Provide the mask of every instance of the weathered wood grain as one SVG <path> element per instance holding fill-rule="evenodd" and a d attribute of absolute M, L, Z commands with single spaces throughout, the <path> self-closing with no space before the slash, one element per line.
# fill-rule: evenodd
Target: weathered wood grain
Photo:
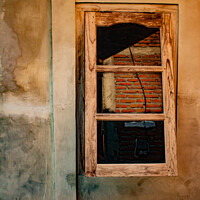
<path fill-rule="evenodd" d="M 166 13 L 171 12 L 169 13 L 177 12 L 177 8 L 176 5 L 172 5 L 156 4 L 116 4 L 106 4 L 96 3 L 90 4 L 84 3 L 78 4 L 77 2 L 77 9 L 83 10 L 86 11 L 95 11 L 93 12 L 103 11 L 103 12 L 107 11 L 111 12 L 112 11 L 117 11 L 124 12 L 122 11 L 129 12 L 159 12 Z"/>
<path fill-rule="evenodd" d="M 166 164 L 99 164 L 97 165 L 96 176 L 99 177 L 125 177 L 144 176 L 166 176 L 168 175 L 168 171 L 167 166 Z"/>
<path fill-rule="evenodd" d="M 76 108 L 77 106 L 76 113 L 76 120 L 77 118 L 76 124 L 76 128 L 77 132 L 76 137 L 77 135 L 77 155 L 76 153 L 77 159 L 77 170 L 79 174 L 84 168 L 85 164 L 84 157 L 85 159 L 85 139 L 84 135 L 85 123 L 84 117 L 85 118 L 84 110 L 85 104 L 84 100 L 85 96 L 85 80 L 84 71 L 85 71 L 84 54 L 84 11 L 80 11 L 76 10 Z"/>
<path fill-rule="evenodd" d="M 96 15 L 96 25 L 99 26 L 110 26 L 115 24 L 124 23 L 134 23 L 146 26 L 147 27 L 156 28 L 161 26 L 161 14 L 159 13 L 134 13 L 128 12 L 130 13 L 124 12 L 112 12 L 112 15 L 111 13 L 97 12 Z"/>
<path fill-rule="evenodd" d="M 124 121 L 128 120 L 126 121 L 142 120 L 153 120 L 155 121 L 164 120 L 165 118 L 164 114 L 130 114 L 132 113 L 128 114 L 124 114 L 124 113 L 119 114 L 115 113 L 117 114 L 96 114 L 96 118 L 97 120 L 114 121 L 120 121 L 120 120 Z"/>
<path fill-rule="evenodd" d="M 176 140 L 175 103 L 175 90 L 174 85 L 176 78 L 174 74 L 175 69 L 174 64 L 177 60 L 173 58 L 173 54 L 177 45 L 175 39 L 176 31 L 171 29 L 174 25 L 170 14 L 166 13 L 162 14 L 161 38 L 162 60 L 163 66 L 101 66 L 96 65 L 96 26 L 101 20 L 104 21 L 114 13 L 101 13 L 95 14 L 95 12 L 86 12 L 85 17 L 85 175 L 90 176 L 164 176 L 168 175 L 171 176 L 177 175 Z M 165 142 L 166 164 L 119 164 L 109 165 L 111 164 L 99 165 L 97 163 L 97 127 L 96 120 L 114 121 L 123 120 L 121 121 L 148 120 L 165 120 Z M 96 97 L 97 93 L 96 82 L 96 72 L 162 72 L 163 76 L 164 114 L 108 114 L 96 113 Z M 115 23 L 114 17 L 109 20 L 102 25 L 108 25 Z M 120 18 L 121 14 L 116 13 L 116 18 Z M 97 16 L 97 21 L 95 17 L 95 16 Z"/>
<path fill-rule="evenodd" d="M 166 116 L 164 125 L 165 129 L 165 145 L 166 159 L 166 163 L 168 167 L 168 174 L 169 176 L 173 176 L 177 175 L 177 166 L 176 145 L 176 135 L 175 104 L 175 96 L 174 83 L 173 62 L 173 56 L 172 41 L 170 37 L 170 22 L 171 18 L 170 14 L 163 14 L 163 25 L 161 31 L 161 35 L 162 57 L 162 62 L 165 66 L 164 65 L 163 80 L 163 93 L 164 97 L 163 99 L 165 116 Z"/>
<path fill-rule="evenodd" d="M 163 72 L 163 67 L 161 66 L 136 66 L 132 65 L 131 67 L 131 65 L 127 66 L 115 65 L 97 65 L 96 68 L 97 72 Z"/>
<path fill-rule="evenodd" d="M 173 75 L 174 73 L 173 79 L 174 83 L 175 99 L 175 107 L 176 105 L 176 101 L 177 85 L 178 68 L 178 49 L 177 51 L 178 47 L 178 12 L 173 12 L 172 14 L 171 12 L 170 28 L 171 32 L 170 30 L 170 37 L 172 41 L 173 64 Z"/>
<path fill-rule="evenodd" d="M 97 95 L 96 86 L 96 72 L 95 68 L 96 54 L 96 42 L 95 19 L 95 13 L 91 12 L 86 12 L 85 19 L 85 175 L 88 176 L 93 176 L 95 175 L 97 160 L 97 127 L 95 118 L 96 110 L 96 93 Z"/>

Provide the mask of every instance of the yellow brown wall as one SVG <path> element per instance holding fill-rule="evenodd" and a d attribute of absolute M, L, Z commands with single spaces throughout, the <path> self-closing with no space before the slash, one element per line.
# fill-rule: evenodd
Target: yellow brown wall
<path fill-rule="evenodd" d="M 179 175 L 176 177 L 151 177 L 129 178 L 85 178 L 83 174 L 78 176 L 78 193 L 79 199 L 93 199 L 97 200 L 106 199 L 122 199 L 129 200 L 133 199 L 142 200 L 152 200 L 156 199 L 163 200 L 171 200 L 175 199 L 188 200 L 198 200 L 200 195 L 200 148 L 200 102 L 199 104 L 200 93 L 199 85 L 200 71 L 199 65 L 200 59 L 199 55 L 200 51 L 200 27 L 198 20 L 200 17 L 200 0 L 167 0 L 163 1 L 159 0 L 155 1 L 141 0 L 133 0 L 119 1 L 115 0 L 105 1 L 77 0 L 77 2 L 110 2 L 114 3 L 118 2 L 139 3 L 160 3 L 177 4 L 179 8 L 179 28 L 178 59 L 178 82 L 177 115 L 177 135 L 178 157 L 178 171 Z"/>
<path fill-rule="evenodd" d="M 50 199 L 53 195 L 52 163 L 51 138 L 51 121 L 50 98 L 50 71 L 51 73 L 50 60 L 50 4 L 48 0 L 4 0 L 0 2 L 0 98 L 0 190 L 0 199 L 6 200 L 15 199 Z"/>
<path fill-rule="evenodd" d="M 49 0 L 2 0 L 0 4 L 0 88 L 1 95 L 0 136 L 0 199 L 49 199 L 76 199 L 75 146 L 75 39 L 75 0 L 52 0 L 52 8 L 53 54 L 51 54 L 51 41 L 50 32 L 51 12 Z M 82 175 L 78 175 L 78 197 L 85 200 L 90 199 L 98 200 L 107 199 L 135 199 L 139 200 L 146 199 L 151 200 L 155 199 L 166 200 L 170 199 L 197 200 L 200 195 L 200 133 L 199 129 L 200 109 L 199 73 L 200 29 L 199 21 L 200 17 L 200 0 L 163 0 L 142 1 L 130 0 L 122 1 L 112 0 L 103 2 L 156 3 L 167 3 L 178 4 L 179 8 L 178 81 L 177 117 L 178 177 L 114 178 L 86 178 Z M 53 71 L 51 71 L 51 56 L 53 56 Z M 83 2 L 93 2 L 86 0 Z"/>

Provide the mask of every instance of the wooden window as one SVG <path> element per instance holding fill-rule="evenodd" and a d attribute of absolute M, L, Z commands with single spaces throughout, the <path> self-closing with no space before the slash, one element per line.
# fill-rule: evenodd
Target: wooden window
<path fill-rule="evenodd" d="M 85 121 L 85 175 L 88 176 L 108 177 L 123 176 L 127 177 L 132 176 L 177 176 L 176 139 L 176 117 L 175 113 L 176 107 L 176 89 L 177 35 L 177 7 L 172 5 L 165 5 L 115 4 L 93 4 L 89 5 L 82 4 L 78 7 L 85 24 Z M 152 33 L 159 36 L 159 41 L 149 46 L 159 47 L 159 49 L 153 48 L 158 52 L 160 51 L 160 60 L 157 57 L 159 53 L 146 54 L 138 59 L 134 51 L 143 51 L 143 47 L 150 42 Z M 115 37 L 117 43 L 121 40 L 126 46 L 126 55 L 117 54 L 118 48 L 116 44 L 108 44 L 104 40 L 111 33 L 109 41 Z M 98 151 L 105 152 L 105 148 L 110 149 L 104 145 L 98 144 L 104 142 L 104 136 L 99 136 L 103 133 L 111 136 L 107 145 L 112 144 L 112 147 L 107 155 L 108 159 L 104 158 L 98 158 Z M 160 137 L 164 145 L 156 146 L 161 156 L 150 158 L 152 153 L 149 153 L 153 147 L 153 141 L 155 137 Z M 127 36 L 125 30 L 136 30 L 132 43 L 136 45 L 129 46 L 126 42 Z M 116 135 L 126 136 L 129 143 L 122 145 L 122 141 L 115 144 L 114 139 Z M 151 84 L 155 81 L 159 88 L 153 89 L 153 92 L 160 92 L 160 96 L 151 92 L 148 88 L 153 88 Z M 124 30 L 122 37 L 117 38 L 115 30 L 119 31 Z M 152 58 L 151 62 L 147 61 L 142 63 L 137 63 L 144 58 Z M 141 34 L 143 37 L 142 42 L 134 41 L 134 38 L 140 38 Z M 129 144 L 130 148 L 127 152 L 120 150 L 116 148 L 126 149 Z M 110 95 L 110 108 L 109 102 L 103 99 Z M 154 105 L 149 104 L 152 101 L 161 103 Z M 124 102 L 124 105 L 117 105 L 119 101 Z M 119 91 L 119 88 L 125 88 L 128 90 Z M 115 50 L 109 54 L 110 47 Z M 117 130 L 114 134 L 115 135 L 111 135 L 112 130 Z M 102 87 L 108 87 L 106 93 Z M 142 135 L 148 139 L 139 139 Z M 134 50 L 133 46 L 142 48 Z M 124 58 L 124 63 L 118 58 Z M 132 99 L 122 99 L 128 96 Z M 152 130 L 147 133 L 147 127 Z M 114 58 L 118 59 L 117 62 L 113 61 Z M 111 27 L 113 27 L 114 32 L 111 32 Z M 122 156 L 126 154 L 131 157 Z M 121 99 L 116 99 L 121 95 Z M 148 138 L 153 138 L 151 142 Z M 125 83 L 126 79 L 130 82 Z M 124 34 L 125 40 L 122 39 Z M 155 108 L 160 105 L 159 109 Z M 115 91 L 111 94 L 111 90 Z M 109 127 L 113 127 L 111 131 Z M 137 148 L 141 148 L 139 152 Z M 137 158 L 141 155 L 141 159 Z"/>

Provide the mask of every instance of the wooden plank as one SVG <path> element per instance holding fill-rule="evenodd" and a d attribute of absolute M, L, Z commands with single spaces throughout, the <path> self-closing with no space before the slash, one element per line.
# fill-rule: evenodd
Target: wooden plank
<path fill-rule="evenodd" d="M 96 176 L 99 177 L 126 177 L 145 176 L 167 176 L 168 173 L 167 166 L 164 162 L 163 164 L 99 164 L 97 165 Z"/>
<path fill-rule="evenodd" d="M 166 119 L 164 114 L 130 114 L 132 113 L 128 114 L 123 113 L 121 114 L 116 114 L 118 113 L 112 114 L 104 114 L 106 113 L 101 114 L 97 113 L 99 114 L 96 114 L 96 120 L 100 120 L 104 121 L 102 120 L 109 121 L 126 121 L 143 120 L 153 120 L 157 121 Z"/>
<path fill-rule="evenodd" d="M 178 50 L 177 52 L 178 46 L 178 40 L 177 42 L 178 38 L 178 9 L 177 12 L 173 12 L 171 15 L 170 26 L 171 28 L 170 35 L 172 42 L 173 59 L 173 72 L 174 76 L 173 77 L 174 81 L 174 85 L 175 95 L 177 92 L 177 81 L 178 69 L 177 64 L 178 66 Z M 176 94 L 175 96 L 175 106 L 176 104 Z"/>
<path fill-rule="evenodd" d="M 130 65 L 126 66 L 116 65 L 97 65 L 96 68 L 97 72 L 128 72 L 126 73 L 131 72 L 163 72 L 163 67 L 161 66 L 138 66 Z"/>
<path fill-rule="evenodd" d="M 80 173 L 84 168 L 85 162 L 84 158 L 85 158 L 85 139 L 84 137 L 85 123 L 84 116 L 85 118 L 84 111 L 84 107 L 85 101 L 84 103 L 85 93 L 85 84 L 84 73 L 85 69 L 84 58 L 84 11 L 77 11 L 76 9 L 76 109 L 76 129 L 77 135 L 76 133 L 77 139 L 77 155 L 76 153 L 77 159 L 77 172 Z"/>
<path fill-rule="evenodd" d="M 177 175 L 177 166 L 176 145 L 176 126 L 175 121 L 176 123 L 175 116 L 175 91 L 174 87 L 173 58 L 172 41 L 170 37 L 170 14 L 163 14 L 163 25 L 161 30 L 161 34 L 162 56 L 162 62 L 164 66 L 163 79 L 164 80 L 163 85 L 163 91 L 164 99 L 163 97 L 164 108 L 164 112 L 166 117 L 164 127 L 165 125 L 165 145 L 166 157 L 166 161 L 168 168 L 168 174 L 169 176 L 173 176 Z"/>
<path fill-rule="evenodd" d="M 162 21 L 161 32 L 162 62 L 164 67 L 158 66 L 96 66 L 95 62 L 96 60 L 96 47 L 95 24 L 95 13 L 86 13 L 85 44 L 85 71 L 86 75 L 85 88 L 86 92 L 85 107 L 85 150 L 85 172 L 86 176 L 162 176 L 167 175 L 172 176 L 177 175 L 176 141 L 175 111 L 175 106 L 174 69 L 175 71 L 173 56 L 175 42 L 173 43 L 171 28 L 173 22 L 171 21 L 170 14 L 163 14 Z M 96 135 L 97 129 L 96 124 L 96 120 L 116 121 L 120 120 L 124 121 L 143 120 L 165 120 L 165 135 L 166 157 L 166 164 L 133 164 L 121 165 L 117 164 L 113 165 L 97 165 L 97 140 Z M 119 72 L 129 72 L 133 70 L 134 71 L 156 72 L 163 72 L 163 88 L 164 114 L 96 114 L 96 71 Z"/>
<path fill-rule="evenodd" d="M 95 69 L 96 53 L 96 40 L 95 13 L 91 12 L 86 12 L 85 19 L 85 175 L 89 177 L 90 176 L 95 176 L 96 167 L 97 161 L 97 137 L 96 135 L 97 131 L 97 127 L 95 118 L 96 110 L 96 73 Z"/>
<path fill-rule="evenodd" d="M 175 5 L 154 4 L 133 4 L 129 3 L 127 4 L 123 3 L 107 4 L 95 3 L 91 4 L 83 3 L 77 3 L 76 5 L 77 9 L 88 11 L 96 11 L 94 12 L 101 11 L 117 11 L 124 12 L 122 11 L 131 12 L 159 12 L 166 13 L 170 12 L 172 13 L 177 11 L 177 6 Z M 78 2 L 77 0 L 76 2 Z"/>
<path fill-rule="evenodd" d="M 109 13 L 103 12 L 99 12 L 97 13 L 96 14 L 96 25 L 99 26 L 109 26 L 120 23 L 135 23 L 146 26 L 146 27 L 157 28 L 161 26 L 161 14 L 159 13 L 128 13 L 127 15 L 127 12 L 111 12 L 113 13 L 107 12 Z"/>

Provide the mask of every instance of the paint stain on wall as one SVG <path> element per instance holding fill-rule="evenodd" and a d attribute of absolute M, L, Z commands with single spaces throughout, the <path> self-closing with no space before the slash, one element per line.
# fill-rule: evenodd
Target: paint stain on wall
<path fill-rule="evenodd" d="M 17 64 L 16 62 L 21 53 L 18 44 L 18 39 L 16 33 L 14 33 L 12 29 L 7 25 L 5 21 L 1 20 L 0 27 L 1 36 L 0 39 L 0 47 L 1 63 L 0 67 L 1 73 L 0 88 L 0 92 L 11 91 L 13 92 L 14 91 L 18 89 L 19 89 L 14 80 L 14 70 Z"/>
<path fill-rule="evenodd" d="M 1 190 L 0 195 L 0 199 L 6 200 L 13 199 L 50 199 L 52 191 L 50 178 L 51 176 L 51 154 L 49 149 L 50 143 L 50 132 L 47 120 L 37 118 L 33 119 L 29 119 L 23 116 L 18 117 L 16 116 L 9 117 L 1 116 L 0 119 L 0 147 L 0 186 Z"/>
<path fill-rule="evenodd" d="M 50 25 L 49 16 L 49 0 L 42 1 L 38 0 L 33 1 L 29 0 L 25 1 L 21 0 L 14 0 L 10 1 L 5 1 L 3 6 L 4 14 L 3 20 L 1 20 L 1 31 L 2 29 L 0 50 L 1 56 L 1 70 L 3 73 L 1 80 L 2 87 L 1 88 L 1 92 L 11 91 L 17 94 L 26 93 L 35 96 L 43 102 L 48 101 L 49 91 L 50 65 L 50 42 L 49 29 Z"/>
<path fill-rule="evenodd" d="M 49 1 L 31 0 L 4 0 L 0 2 L 0 99 L 1 103 L 0 128 L 0 200 L 23 199 L 47 199 L 51 200 L 53 196 L 52 164 L 51 138 L 49 112 L 50 106 L 49 107 L 50 69 L 50 39 L 49 32 L 50 26 L 49 11 Z M 43 116 L 38 114 L 40 111 L 45 113 Z M 4 116 L 3 110 L 7 111 Z"/>
<path fill-rule="evenodd" d="M 70 173 L 66 175 L 66 181 L 71 187 L 75 187 L 76 185 L 76 180 L 75 182 L 76 178 L 76 174 L 72 173 Z"/>

